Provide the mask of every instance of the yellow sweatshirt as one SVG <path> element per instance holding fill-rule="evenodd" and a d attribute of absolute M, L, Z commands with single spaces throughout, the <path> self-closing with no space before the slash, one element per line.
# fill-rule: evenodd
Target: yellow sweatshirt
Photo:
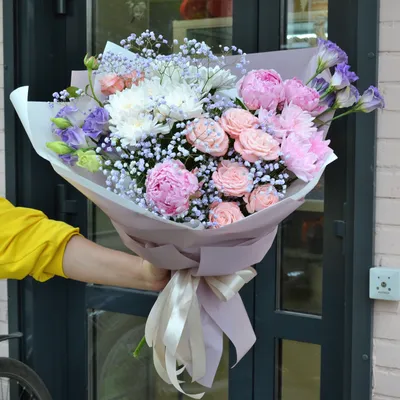
<path fill-rule="evenodd" d="M 79 230 L 61 222 L 49 220 L 42 212 L 31 209 L 15 207 L 5 199 L 0 198 L 0 279 L 22 279 L 29 275 L 41 282 L 48 280 L 56 275 L 65 277 L 63 270 L 63 258 L 66 246 L 71 237 L 79 233 Z"/>

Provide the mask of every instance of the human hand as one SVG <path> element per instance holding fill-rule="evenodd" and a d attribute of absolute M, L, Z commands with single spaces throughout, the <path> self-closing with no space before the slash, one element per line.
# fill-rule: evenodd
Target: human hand
<path fill-rule="evenodd" d="M 142 260 L 143 280 L 148 283 L 149 290 L 156 291 L 160 291 L 164 289 L 168 282 L 170 278 L 170 271 L 158 268 L 154 266 L 146 260 Z"/>

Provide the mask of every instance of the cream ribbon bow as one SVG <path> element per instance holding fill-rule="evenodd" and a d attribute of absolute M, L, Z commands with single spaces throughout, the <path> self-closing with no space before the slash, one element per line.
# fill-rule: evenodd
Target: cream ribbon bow
<path fill-rule="evenodd" d="M 159 296 L 151 311 L 146 324 L 145 335 L 147 344 L 153 348 L 153 359 L 155 367 L 159 375 L 166 383 L 171 384 L 180 392 L 194 399 L 201 399 L 205 393 L 191 395 L 184 392 L 180 384 L 184 382 L 178 380 L 178 377 L 188 365 L 191 369 L 192 381 L 198 381 L 206 375 L 206 355 L 199 302 L 196 291 L 204 281 L 221 301 L 228 301 L 239 292 L 242 287 L 253 279 L 257 274 L 254 268 L 250 267 L 233 274 L 223 276 L 201 277 L 195 275 L 197 269 L 182 270 L 175 272 L 169 283 Z M 177 364 L 184 367 L 177 370 Z"/>

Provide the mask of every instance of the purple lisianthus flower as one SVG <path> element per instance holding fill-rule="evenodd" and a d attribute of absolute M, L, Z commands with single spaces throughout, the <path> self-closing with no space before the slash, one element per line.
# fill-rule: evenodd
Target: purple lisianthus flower
<path fill-rule="evenodd" d="M 96 139 L 101 135 L 107 132 L 109 119 L 109 114 L 107 110 L 101 107 L 96 107 L 88 116 L 83 124 L 82 128 L 86 135 L 94 139 Z"/>
<path fill-rule="evenodd" d="M 333 108 L 336 109 L 347 108 L 351 107 L 360 100 L 360 95 L 356 87 L 352 85 L 351 85 L 337 92 L 336 97 L 335 103 L 333 104 Z"/>
<path fill-rule="evenodd" d="M 56 118 L 62 118 L 69 119 L 68 117 L 72 116 L 73 115 L 80 110 L 74 105 L 69 105 L 64 107 L 57 113 Z"/>
<path fill-rule="evenodd" d="M 74 126 L 72 126 L 64 130 L 58 130 L 58 134 L 65 143 L 74 148 L 78 148 L 83 145 L 86 145 L 85 133 L 84 132 L 81 128 Z"/>
<path fill-rule="evenodd" d="M 352 83 L 358 80 L 360 78 L 354 72 L 350 71 L 350 66 L 345 63 L 341 63 L 336 66 L 335 72 L 331 80 L 331 87 L 334 89 L 339 90 L 344 88 L 348 86 Z"/>
<path fill-rule="evenodd" d="M 329 83 L 323 78 L 315 78 L 311 81 L 310 86 L 312 88 L 313 88 L 321 95 L 325 94 L 329 87 Z"/>
<path fill-rule="evenodd" d="M 318 59 L 317 70 L 318 74 L 324 71 L 325 69 L 333 67 L 339 64 L 343 63 L 347 64 L 348 60 L 347 54 L 338 46 L 334 43 L 328 40 L 318 39 L 318 53 L 317 55 Z"/>
<path fill-rule="evenodd" d="M 64 154 L 66 155 L 59 155 L 59 158 L 66 164 L 72 166 L 74 166 L 77 161 L 78 161 L 78 157 L 74 155 L 68 154 Z"/>
<path fill-rule="evenodd" d="M 370 86 L 363 94 L 357 103 L 355 107 L 357 111 L 361 111 L 365 113 L 369 113 L 377 109 L 381 109 L 385 107 L 385 102 L 383 97 L 375 86 Z"/>

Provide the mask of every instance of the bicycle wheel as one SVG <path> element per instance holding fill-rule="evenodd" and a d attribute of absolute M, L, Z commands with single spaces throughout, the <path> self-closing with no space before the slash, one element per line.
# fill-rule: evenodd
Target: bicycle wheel
<path fill-rule="evenodd" d="M 50 393 L 41 379 L 31 368 L 17 360 L 9 358 L 0 357 L 0 395 L 1 400 L 52 400 Z"/>

